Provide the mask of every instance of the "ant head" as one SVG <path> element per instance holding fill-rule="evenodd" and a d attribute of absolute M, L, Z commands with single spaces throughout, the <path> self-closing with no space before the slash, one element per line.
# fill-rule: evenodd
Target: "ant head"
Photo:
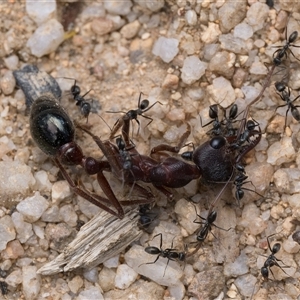
<path fill-rule="evenodd" d="M 209 107 L 209 116 L 211 119 L 215 119 L 218 118 L 218 105 L 216 104 L 212 105 Z"/>
<path fill-rule="evenodd" d="M 283 92 L 284 91 L 286 87 L 284 83 L 282 82 L 275 82 L 275 87 L 278 92 Z"/>
<path fill-rule="evenodd" d="M 139 106 L 140 109 L 142 110 L 146 109 L 149 105 L 149 101 L 147 99 L 143 99 L 145 100 L 142 100 Z"/>
<path fill-rule="evenodd" d="M 221 148 L 226 145 L 226 140 L 225 138 L 221 136 L 217 136 L 217 137 L 212 138 L 210 142 L 210 146 L 214 149 L 216 149 L 216 150 Z"/>
<path fill-rule="evenodd" d="M 248 120 L 246 124 L 246 128 L 250 131 L 254 130 L 254 129 L 256 126 L 255 122 L 252 120 Z"/>
<path fill-rule="evenodd" d="M 81 90 L 79 86 L 77 85 L 76 84 L 76 80 L 74 84 L 71 88 L 71 94 L 72 92 L 73 96 L 76 96 L 80 94 Z"/>

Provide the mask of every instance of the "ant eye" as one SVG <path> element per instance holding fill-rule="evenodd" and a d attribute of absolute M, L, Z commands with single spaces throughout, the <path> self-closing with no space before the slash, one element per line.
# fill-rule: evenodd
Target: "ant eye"
<path fill-rule="evenodd" d="M 226 143 L 226 141 L 224 137 L 220 136 L 216 137 L 215 137 L 211 139 L 210 144 L 211 147 L 217 150 L 218 149 L 222 148 Z"/>
<path fill-rule="evenodd" d="M 145 99 L 141 102 L 140 106 L 140 110 L 141 109 L 143 110 L 149 106 L 149 101 L 146 99 Z"/>

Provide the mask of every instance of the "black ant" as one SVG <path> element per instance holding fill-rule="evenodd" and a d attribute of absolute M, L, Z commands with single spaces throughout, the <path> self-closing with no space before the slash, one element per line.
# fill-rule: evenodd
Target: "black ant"
<path fill-rule="evenodd" d="M 77 84 L 76 86 L 76 81 L 75 79 L 74 84 L 71 88 L 70 91 L 73 96 L 74 100 L 76 101 L 76 105 L 80 107 L 80 111 L 81 113 L 87 120 L 88 122 L 88 117 L 91 111 L 91 107 L 90 103 L 86 100 L 83 98 L 92 90 L 90 90 L 83 95 L 82 96 L 80 95 L 81 91 L 80 87 Z"/>
<path fill-rule="evenodd" d="M 171 246 L 171 248 L 166 248 L 164 251 L 162 248 L 162 234 L 160 233 L 156 235 L 155 235 L 152 240 L 156 237 L 160 235 L 160 247 L 149 246 L 145 248 L 145 251 L 149 254 L 153 255 L 157 255 L 156 259 L 152 262 L 144 263 L 140 264 L 139 267 L 142 265 L 149 264 L 155 264 L 159 258 L 159 257 L 168 258 L 165 270 L 163 275 L 164 277 L 165 273 L 167 267 L 170 260 L 175 261 L 185 261 L 186 257 L 186 251 L 182 252 L 177 252 L 173 247 L 173 242 L 174 238 L 173 238 Z"/>
<path fill-rule="evenodd" d="M 210 212 L 208 215 L 207 219 L 204 218 L 199 215 L 196 210 L 196 213 L 197 217 L 201 218 L 203 221 L 197 221 L 196 222 L 197 218 L 192 222 L 199 224 L 202 224 L 203 226 L 199 232 L 197 234 L 197 241 L 200 242 L 204 242 L 209 232 L 216 238 L 216 237 L 211 230 L 213 226 L 217 228 L 226 231 L 228 231 L 232 228 L 227 229 L 227 230 L 216 225 L 214 223 L 216 220 L 217 216 L 217 212 L 215 211 Z"/>
<path fill-rule="evenodd" d="M 298 37 L 298 32 L 296 31 L 292 32 L 288 38 L 287 37 L 287 29 L 285 35 L 286 43 L 282 48 L 275 51 L 273 55 L 273 62 L 275 66 L 279 66 L 282 62 L 283 57 L 284 58 L 287 58 L 287 52 L 291 53 L 295 59 L 300 60 L 296 58 L 290 47 L 295 47 L 299 48 L 300 46 L 292 44 L 292 43 L 296 41 Z M 277 46 L 277 48 L 280 48 L 282 46 Z"/>
<path fill-rule="evenodd" d="M 103 171 L 111 171 L 112 165 L 106 161 L 99 161 L 91 157 L 84 156 L 81 149 L 74 139 L 75 135 L 75 128 L 70 118 L 55 98 L 49 95 L 40 97 L 32 104 L 30 114 L 30 129 L 32 138 L 42 151 L 51 157 L 60 170 L 63 176 L 75 193 L 99 207 L 120 218 L 124 218 L 124 211 L 120 203 L 116 197 L 105 177 Z M 94 193 L 89 192 L 77 185 L 71 178 L 62 164 L 69 165 L 81 165 L 89 175 L 96 174 L 98 183 L 108 198 L 102 197 Z M 134 200 L 124 201 L 122 205 L 128 205 L 148 203 L 152 201 L 150 192 L 146 191 L 145 193 L 149 198 L 146 200 Z M 111 204 L 117 211 L 117 212 L 110 208 Z"/>
<path fill-rule="evenodd" d="M 201 117 L 200 119 L 202 128 L 203 127 L 205 127 L 213 123 L 212 127 L 214 127 L 208 131 L 207 134 L 211 136 L 216 136 L 223 135 L 226 137 L 235 136 L 236 134 L 237 129 L 233 128 L 233 123 L 237 121 L 234 119 L 236 119 L 238 115 L 238 108 L 236 104 L 232 105 L 229 111 L 229 115 L 227 118 L 226 112 L 226 108 L 220 107 L 223 112 L 224 116 L 224 119 L 220 121 L 218 115 L 218 104 L 214 104 L 209 107 L 209 117 L 213 120 L 207 123 L 208 124 L 202 125 Z"/>
<path fill-rule="evenodd" d="M 300 98 L 300 95 L 296 97 L 296 98 L 292 100 L 290 99 L 291 93 L 291 92 L 290 88 L 286 86 L 283 82 L 276 82 L 275 85 L 277 92 L 280 96 L 282 100 L 286 102 L 286 104 L 281 105 L 276 108 L 275 113 L 277 109 L 281 107 L 288 106 L 288 108 L 286 112 L 285 125 L 284 129 L 285 127 L 286 129 L 287 115 L 289 110 L 291 110 L 292 115 L 296 121 L 300 122 L 300 114 L 297 108 L 298 107 L 300 107 L 300 105 L 295 106 L 293 103 L 294 102 L 299 98 Z"/>
<path fill-rule="evenodd" d="M 268 281 L 269 271 L 270 270 L 274 278 L 276 278 L 275 277 L 271 269 L 272 266 L 276 266 L 280 268 L 287 276 L 288 274 L 282 269 L 284 268 L 288 268 L 288 266 L 284 265 L 285 266 L 280 266 L 278 263 L 278 261 L 283 263 L 284 264 L 281 260 L 275 257 L 275 254 L 278 253 L 281 247 L 280 243 L 275 243 L 273 247 L 271 248 L 269 240 L 269 238 L 277 234 L 273 234 L 267 237 L 268 247 L 271 252 L 271 254 L 269 255 L 264 263 L 263 267 L 261 269 L 261 273 L 264 279 Z"/>
<path fill-rule="evenodd" d="M 144 204 L 146 205 L 140 205 L 139 209 L 139 213 L 140 217 L 138 223 L 138 227 L 143 230 L 151 234 L 155 226 L 157 226 L 159 222 L 158 215 L 158 210 L 157 212 L 153 209 L 151 209 L 149 204 Z"/>
<path fill-rule="evenodd" d="M 203 126 L 201 116 L 200 119 L 201 125 L 203 128 L 213 123 L 212 128 L 207 133 L 208 135 L 213 136 L 217 136 L 222 134 L 221 122 L 219 121 L 218 114 L 218 104 L 214 104 L 209 106 L 209 116 L 212 120 Z"/>
<path fill-rule="evenodd" d="M 8 291 L 8 284 L 4 281 L 0 281 L 0 288 L 2 295 L 7 295 Z"/>
<path fill-rule="evenodd" d="M 106 111 L 109 113 L 124 113 L 125 115 L 121 118 L 118 119 L 114 125 L 110 135 L 110 139 L 112 139 L 115 135 L 118 129 L 127 124 L 126 121 L 130 120 L 134 120 L 138 123 L 138 128 L 137 135 L 139 134 L 140 124 L 139 120 L 136 117 L 141 116 L 151 121 L 145 126 L 148 126 L 153 120 L 152 118 L 145 115 L 143 114 L 149 110 L 157 103 L 162 104 L 158 101 L 157 101 L 150 106 L 149 105 L 149 100 L 145 99 L 141 101 L 141 97 L 143 93 L 141 92 L 139 96 L 138 103 L 138 108 L 134 110 L 129 110 L 128 112 L 120 111 L 113 112 L 111 111 Z M 122 130 L 122 134 L 127 145 L 127 142 L 128 138 L 124 137 L 124 134 L 127 134 L 127 130 L 125 129 L 126 130 Z"/>

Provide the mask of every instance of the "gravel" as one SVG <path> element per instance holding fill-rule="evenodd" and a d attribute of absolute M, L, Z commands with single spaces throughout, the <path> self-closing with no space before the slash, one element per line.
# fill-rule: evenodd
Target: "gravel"
<path fill-rule="evenodd" d="M 187 140 L 197 146 L 209 139 L 205 133 L 212 127 L 200 125 L 210 122 L 208 105 L 218 103 L 225 108 L 236 101 L 240 112 L 259 94 L 268 71 L 265 64 L 271 64 L 273 54 L 284 41 L 283 30 L 287 23 L 288 35 L 295 30 L 300 31 L 299 17 L 297 4 L 287 7 L 285 0 L 276 1 L 274 10 L 261 1 L 216 1 L 127 0 L 123 1 L 85 2 L 64 2 L 49 1 L 32 5 L 32 1 L 2 3 L 0 46 L 0 56 L 3 62 L 0 74 L 0 261 L 1 280 L 8 284 L 8 299 L 161 299 L 296 299 L 300 294 L 299 274 L 300 188 L 299 123 L 288 114 L 286 131 L 284 130 L 286 107 L 275 109 L 284 103 L 275 91 L 273 83 L 283 78 L 288 79 L 292 99 L 298 96 L 300 70 L 298 61 L 291 55 L 289 68 L 279 70 L 259 102 L 251 110 L 251 115 L 260 125 L 263 133 L 260 144 L 246 156 L 246 171 L 250 181 L 239 206 L 234 198 L 235 189 L 228 188 L 217 204 L 218 215 L 215 224 L 199 251 L 181 263 L 160 257 L 155 264 L 149 264 L 158 256 L 149 254 L 143 249 L 149 245 L 160 248 L 160 239 L 154 235 L 163 234 L 162 247 L 185 251 L 184 245 L 195 242 L 198 227 L 196 212 L 203 217 L 207 216 L 209 203 L 215 199 L 223 183 L 204 187 L 195 180 L 185 187 L 174 191 L 175 202 L 168 202 L 165 197 L 150 186 L 155 195 L 160 222 L 152 234 L 146 233 L 123 251 L 96 267 L 67 272 L 52 276 L 38 274 L 38 270 L 61 254 L 76 236 L 80 226 L 98 214 L 100 209 L 74 194 L 52 161 L 35 146 L 30 136 L 29 123 L 24 94 L 19 89 L 13 74 L 27 65 L 37 65 L 41 71 L 51 74 L 59 83 L 62 90 L 61 102 L 73 120 L 86 124 L 69 91 L 75 81 L 99 109 L 90 114 L 87 125 L 93 133 L 105 140 L 109 137 L 110 129 L 99 117 L 98 113 L 111 128 L 123 112 L 137 108 L 139 92 L 152 103 L 160 101 L 144 114 L 154 120 L 147 126 L 150 120 L 139 117 L 140 127 L 134 122 L 133 140 L 140 154 L 148 155 L 151 148 L 162 143 L 175 145 L 190 123 L 191 133 Z M 281 247 L 276 255 L 287 267 L 283 271 L 275 266 L 271 267 L 277 281 L 262 282 L 260 270 L 270 252 L 266 237 L 275 233 L 270 243 L 280 242 Z M 68 174 L 87 189 L 105 197 L 94 176 L 89 176 L 80 167 L 66 166 Z M 86 155 L 101 159 L 103 155 L 91 139 L 78 130 L 76 139 Z M 131 197 L 112 174 L 104 173 L 119 200 Z M 293 53 L 300 59 L 300 49 L 292 48 Z M 281 8 L 294 10 L 291 16 Z M 71 30 L 65 33 L 65 23 Z"/>

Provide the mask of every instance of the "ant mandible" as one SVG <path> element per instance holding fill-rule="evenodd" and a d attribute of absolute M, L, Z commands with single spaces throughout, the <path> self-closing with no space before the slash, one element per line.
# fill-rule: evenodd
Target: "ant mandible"
<path fill-rule="evenodd" d="M 103 174 L 103 170 L 111 170 L 111 165 L 106 161 L 99 161 L 91 157 L 84 156 L 82 150 L 74 140 L 75 132 L 74 126 L 69 116 L 54 97 L 50 95 L 44 95 L 39 98 L 32 104 L 30 114 L 30 129 L 32 138 L 42 151 L 51 157 L 60 170 L 63 176 L 75 193 L 99 207 L 122 219 L 124 215 L 124 211 Z M 96 174 L 98 183 L 108 198 L 105 198 L 87 191 L 83 188 L 79 187 L 70 177 L 63 165 L 81 165 L 89 175 Z M 129 205 L 139 203 L 137 199 L 132 201 L 124 201 L 124 205 Z M 117 212 L 110 208 L 111 204 L 117 211 Z M 148 197 L 151 194 L 147 193 Z M 145 201 L 140 202 L 145 204 Z"/>
<path fill-rule="evenodd" d="M 160 245 L 158 249 L 158 247 L 150 246 L 146 247 L 145 250 L 148 254 L 155 255 L 157 255 L 156 259 L 152 262 L 144 263 L 140 264 L 139 267 L 142 265 L 149 264 L 155 264 L 159 258 L 159 257 L 168 258 L 167 263 L 164 272 L 163 277 L 165 274 L 165 272 L 170 260 L 175 261 L 184 261 L 186 258 L 186 249 L 182 252 L 178 252 L 177 250 L 173 248 L 173 241 L 175 237 L 173 239 L 171 244 L 171 248 L 166 248 L 164 251 L 162 248 L 162 233 L 158 233 L 160 234 L 155 235 L 152 240 L 156 237 L 160 235 Z"/>
<path fill-rule="evenodd" d="M 267 237 L 267 239 L 268 247 L 271 252 L 271 254 L 269 255 L 264 263 L 263 267 L 261 269 L 261 273 L 264 279 L 267 280 L 268 280 L 269 274 L 269 270 L 270 270 L 274 278 L 276 278 L 275 277 L 271 269 L 272 266 L 276 266 L 280 268 L 287 276 L 288 274 L 282 269 L 284 268 L 288 268 L 288 266 L 284 265 L 284 266 L 280 266 L 278 263 L 278 261 L 282 262 L 284 264 L 283 261 L 275 257 L 275 254 L 278 253 L 281 247 L 280 243 L 275 243 L 273 247 L 271 248 L 269 240 L 269 238 L 275 235 L 276 235 L 276 233 Z"/>

